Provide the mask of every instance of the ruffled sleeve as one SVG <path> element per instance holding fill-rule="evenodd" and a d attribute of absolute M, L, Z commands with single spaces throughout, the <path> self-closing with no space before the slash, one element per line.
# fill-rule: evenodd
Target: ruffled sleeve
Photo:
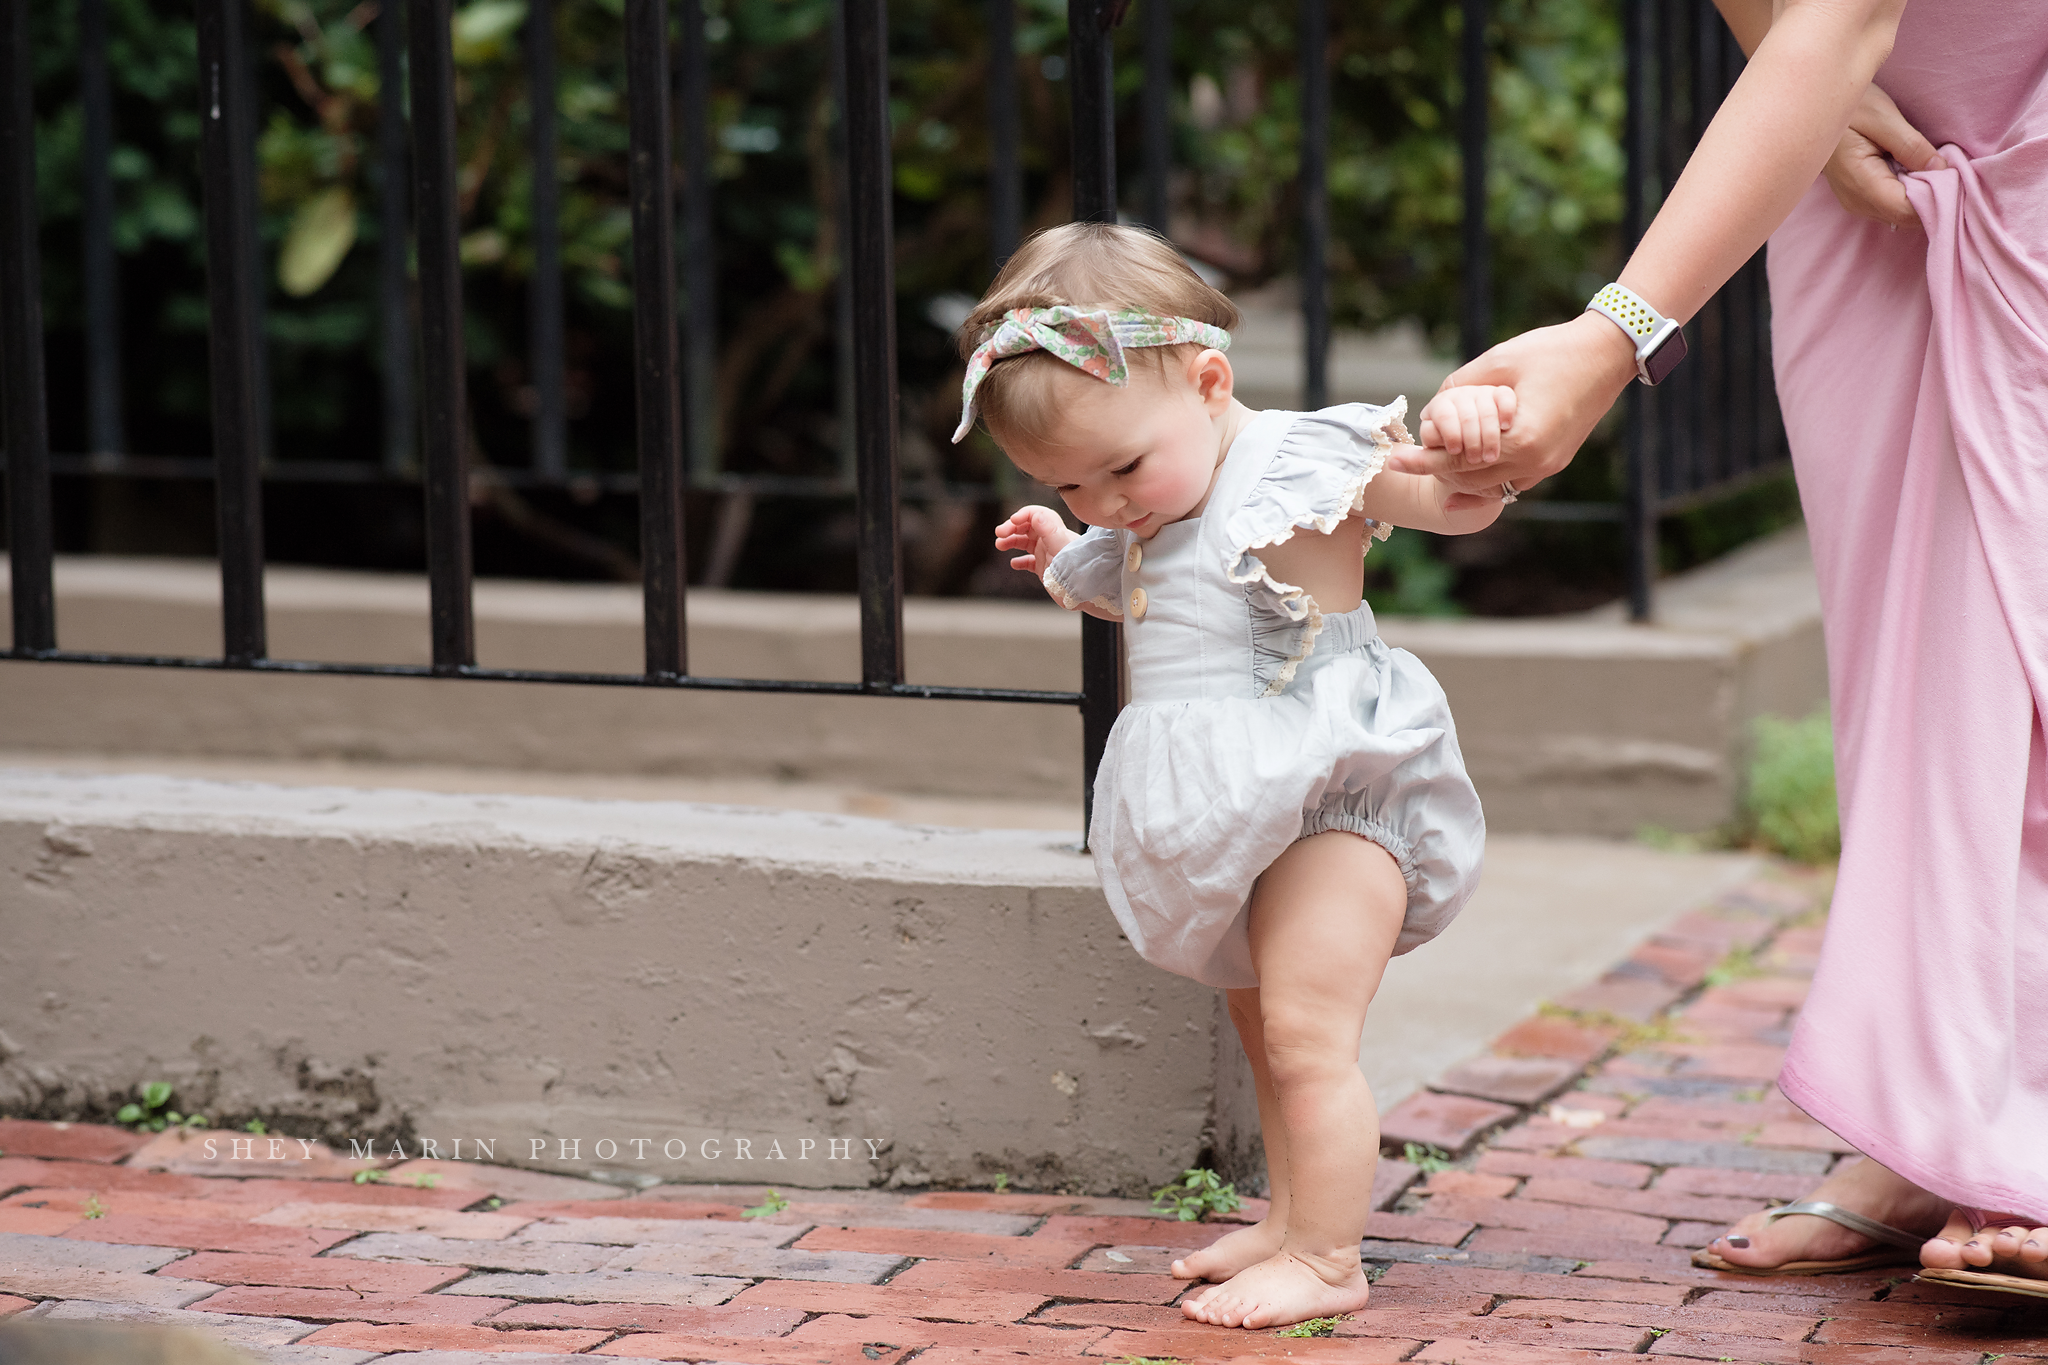
<path fill-rule="evenodd" d="M 1121 617 L 1121 577 L 1125 550 L 1121 533 L 1110 528 L 1092 527 L 1055 557 L 1041 576 L 1047 591 L 1064 607 L 1073 611 L 1088 603 L 1112 615 Z"/>
<path fill-rule="evenodd" d="M 1405 425 L 1406 399 L 1401 397 L 1384 407 L 1355 402 L 1300 415 L 1282 437 L 1264 472 L 1226 522 L 1224 566 L 1231 582 L 1261 584 L 1289 620 L 1304 623 L 1294 651 L 1268 689 L 1270 695 L 1281 692 L 1310 653 L 1322 625 L 1322 614 L 1312 596 L 1302 588 L 1274 578 L 1255 550 L 1284 542 L 1305 528 L 1327 535 L 1363 505 L 1365 487 L 1381 472 L 1392 445 L 1410 440 Z M 1367 547 L 1391 534 L 1391 525 L 1368 519 Z"/>

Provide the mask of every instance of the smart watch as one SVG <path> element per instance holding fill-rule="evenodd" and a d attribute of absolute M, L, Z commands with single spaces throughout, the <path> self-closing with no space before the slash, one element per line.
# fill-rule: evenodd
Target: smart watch
<path fill-rule="evenodd" d="M 1662 382 L 1687 355 L 1687 345 L 1681 324 L 1676 320 L 1664 317 L 1638 295 L 1618 283 L 1610 283 L 1598 292 L 1587 306 L 1587 310 L 1601 313 L 1623 329 L 1635 344 L 1635 357 L 1638 376 L 1642 384 L 1654 386 Z"/>

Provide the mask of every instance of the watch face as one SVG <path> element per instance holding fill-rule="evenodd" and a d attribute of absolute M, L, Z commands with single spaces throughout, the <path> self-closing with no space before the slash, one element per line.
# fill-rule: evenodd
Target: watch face
<path fill-rule="evenodd" d="M 1688 353 L 1687 343 L 1682 328 L 1673 327 L 1650 354 L 1642 359 L 1643 377 L 1648 384 L 1655 385 L 1660 383 L 1672 372 Z"/>

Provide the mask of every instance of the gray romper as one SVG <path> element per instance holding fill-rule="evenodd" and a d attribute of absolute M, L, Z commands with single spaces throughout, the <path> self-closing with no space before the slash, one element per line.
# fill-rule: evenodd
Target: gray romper
<path fill-rule="evenodd" d="M 1328 830 L 1350 830 L 1381 845 L 1396 859 L 1410 893 L 1397 955 L 1433 938 L 1457 915 L 1477 883 L 1485 838 L 1480 803 L 1464 768 L 1445 694 L 1417 657 L 1380 641 L 1369 605 L 1326 617 L 1306 591 L 1274 579 L 1253 551 L 1309 529 L 1327 534 L 1355 509 L 1402 429 L 1403 400 L 1386 408 L 1350 403 L 1312 413 L 1263 411 L 1237 434 L 1201 516 L 1163 526 L 1149 541 L 1110 528 L 1094 527 L 1055 558 L 1042 575 L 1050 593 L 1070 608 L 1089 601 L 1123 618 L 1131 696 L 1113 728 L 1096 781 L 1089 839 L 1107 898 L 1125 935 L 1147 962 L 1220 988 L 1256 986 L 1245 922 L 1254 881 L 1294 840 Z"/>

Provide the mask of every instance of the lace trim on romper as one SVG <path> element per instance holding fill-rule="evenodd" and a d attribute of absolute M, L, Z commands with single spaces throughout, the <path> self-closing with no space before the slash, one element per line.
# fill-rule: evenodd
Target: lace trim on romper
<path fill-rule="evenodd" d="M 1260 584 L 1290 620 L 1304 622 L 1291 654 L 1262 695 L 1278 695 L 1292 682 L 1301 664 L 1311 655 L 1326 620 L 1312 594 L 1298 586 L 1277 580 L 1252 550 L 1286 542 L 1304 528 L 1326 535 L 1363 506 L 1365 489 L 1382 470 L 1391 446 L 1410 439 L 1403 422 L 1407 400 L 1398 397 L 1391 405 L 1348 404 L 1298 417 L 1282 438 L 1265 473 L 1227 523 L 1224 569 L 1231 582 Z M 1393 528 L 1386 523 L 1369 522 L 1368 553 L 1373 540 L 1385 540 Z"/>
<path fill-rule="evenodd" d="M 1045 569 L 1040 577 L 1049 594 L 1067 610 L 1077 610 L 1084 604 L 1093 605 L 1120 619 L 1123 615 L 1120 586 L 1124 551 L 1120 534 L 1111 528 L 1092 527 L 1061 551 Z"/>

